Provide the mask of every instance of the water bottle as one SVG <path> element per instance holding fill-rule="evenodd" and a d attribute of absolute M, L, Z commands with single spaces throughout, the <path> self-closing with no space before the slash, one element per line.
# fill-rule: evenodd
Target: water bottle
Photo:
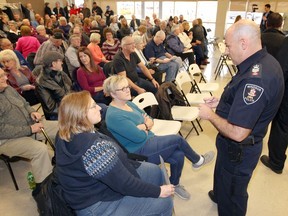
<path fill-rule="evenodd" d="M 36 188 L 36 183 L 33 175 L 32 172 L 28 172 L 27 174 L 27 178 L 29 186 L 30 189 L 33 190 Z"/>

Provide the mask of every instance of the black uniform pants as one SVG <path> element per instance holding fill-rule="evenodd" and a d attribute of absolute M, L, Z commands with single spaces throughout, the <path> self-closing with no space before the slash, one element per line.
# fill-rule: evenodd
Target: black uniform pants
<path fill-rule="evenodd" d="M 247 188 L 253 172 L 258 162 L 262 149 L 262 143 L 258 143 L 253 145 L 241 145 L 226 138 L 218 134 L 216 141 L 217 152 L 217 156 L 214 173 L 214 185 L 213 189 L 218 206 L 218 212 L 219 216 L 243 216 L 246 214 L 247 208 L 248 195 Z"/>
<path fill-rule="evenodd" d="M 271 164 L 274 168 L 278 170 L 282 170 L 284 167 L 286 156 L 285 151 L 286 153 L 288 142 L 288 122 L 285 121 L 286 119 L 281 118 L 281 115 L 277 114 L 272 122 L 270 134 L 268 142 L 269 156 Z"/>

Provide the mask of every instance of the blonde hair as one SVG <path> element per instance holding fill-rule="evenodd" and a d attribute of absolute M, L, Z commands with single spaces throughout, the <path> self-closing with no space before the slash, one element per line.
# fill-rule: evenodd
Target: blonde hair
<path fill-rule="evenodd" d="M 70 141 L 72 134 L 78 134 L 84 132 L 90 132 L 94 130 L 94 125 L 88 120 L 87 113 L 91 104 L 91 97 L 89 91 L 80 91 L 82 92 L 71 93 L 65 96 L 61 101 L 58 113 L 59 135 L 60 138 L 68 142 Z"/>
<path fill-rule="evenodd" d="M 101 38 L 101 35 L 98 33 L 92 33 L 90 36 L 90 42 L 97 42 L 95 41 L 100 42 Z"/>
<path fill-rule="evenodd" d="M 15 53 L 13 53 L 15 52 L 9 49 L 5 49 L 7 50 L 2 50 L 0 53 L 0 62 L 7 60 L 14 60 L 16 65 L 16 68 L 19 69 L 21 67 L 20 64 L 19 60 Z"/>
<path fill-rule="evenodd" d="M 126 81 L 128 84 L 128 81 L 126 77 L 122 75 L 113 75 L 104 80 L 103 89 L 104 93 L 107 95 L 111 96 L 111 93 L 114 93 L 118 86 L 118 84 L 124 81 Z"/>

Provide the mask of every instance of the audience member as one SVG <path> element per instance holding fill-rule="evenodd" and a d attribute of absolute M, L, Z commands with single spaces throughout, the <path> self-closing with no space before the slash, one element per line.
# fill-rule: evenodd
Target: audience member
<path fill-rule="evenodd" d="M 76 210 L 77 215 L 87 215 L 87 213 L 95 215 L 107 215 L 111 214 L 116 215 L 172 215 L 173 202 L 171 196 L 174 192 L 174 185 L 163 185 L 163 176 L 158 166 L 144 162 L 141 163 L 129 160 L 121 148 L 110 138 L 95 131 L 94 125 L 101 121 L 100 108 L 92 99 L 87 91 L 70 94 L 64 97 L 59 108 L 59 133 L 57 137 L 56 148 L 56 173 L 64 193 L 65 199 L 70 207 Z M 92 159 L 97 157 L 97 161 Z"/>
<path fill-rule="evenodd" d="M 0 41 L 0 49 L 3 50 L 9 49 L 13 51 L 16 55 L 19 61 L 21 66 L 27 66 L 31 71 L 32 69 L 28 62 L 27 61 L 19 51 L 13 49 L 13 45 L 10 41 L 10 40 L 6 38 L 2 38 Z"/>
<path fill-rule="evenodd" d="M 161 71 L 166 71 L 165 82 L 170 82 L 175 80 L 177 74 L 179 69 L 182 64 L 182 61 L 180 57 L 177 57 L 172 55 L 166 51 L 164 47 L 163 42 L 165 39 L 165 35 L 164 31 L 160 30 L 156 34 L 153 39 L 149 42 L 147 44 L 144 50 L 144 53 L 147 59 L 149 59 L 154 58 L 156 63 L 159 63 L 158 69 Z"/>
<path fill-rule="evenodd" d="M 63 42 L 63 37 L 61 33 L 57 32 L 52 36 L 51 36 L 49 40 L 45 41 L 40 47 L 38 50 L 34 59 L 34 64 L 37 65 L 43 65 L 44 57 L 45 54 L 49 51 L 53 51 L 58 52 L 58 53 L 63 55 L 64 56 L 66 48 L 66 42 Z M 65 43 L 65 46 L 62 44 Z"/>
<path fill-rule="evenodd" d="M 73 79 L 75 78 L 73 73 L 74 73 L 76 69 L 80 67 L 80 65 L 77 54 L 78 48 L 80 47 L 81 43 L 81 37 L 78 35 L 71 35 L 69 39 L 70 44 L 68 48 L 65 53 L 65 61 L 67 65 L 70 77 L 72 78 L 72 81 L 76 81 Z"/>
<path fill-rule="evenodd" d="M 83 32 L 88 36 L 90 36 L 91 26 L 91 20 L 89 18 L 85 18 L 83 22 Z"/>
<path fill-rule="evenodd" d="M 89 8 L 87 6 L 87 2 L 86 4 L 84 1 L 83 6 L 81 10 L 81 13 L 83 13 L 84 19 L 87 18 L 89 18 L 91 16 L 91 12 Z"/>
<path fill-rule="evenodd" d="M 61 101 L 63 97 L 71 91 L 71 87 L 72 83 L 70 79 L 66 73 L 62 71 L 62 63 L 64 56 L 60 53 L 56 51 L 46 51 L 43 56 L 43 66 L 41 72 L 37 78 L 35 83 L 36 87 L 36 91 L 38 95 L 41 102 L 42 108 L 46 119 L 51 120 L 58 120 L 58 109 Z"/>
<path fill-rule="evenodd" d="M 53 9 L 54 15 L 55 15 L 58 20 L 61 16 L 66 17 L 66 14 L 64 10 L 60 5 L 60 3 L 58 0 L 55 4 L 55 7 Z"/>
<path fill-rule="evenodd" d="M 59 26 L 58 28 L 62 30 L 64 32 L 64 36 L 67 40 L 69 38 L 69 34 L 71 27 L 72 26 L 68 25 L 66 18 L 62 16 L 63 17 L 61 17 L 57 20 L 59 20 Z"/>
<path fill-rule="evenodd" d="M 32 53 L 36 53 L 40 46 L 40 44 L 36 37 L 31 36 L 31 29 L 27 26 L 22 26 L 20 30 L 21 32 L 22 37 L 18 39 L 15 49 L 22 53 L 22 56 L 23 54 L 24 58 L 27 58 L 28 54 Z"/>
<path fill-rule="evenodd" d="M 106 39 L 102 45 L 102 51 L 106 59 L 110 61 L 114 59 L 114 57 L 118 51 L 119 51 L 121 47 L 120 45 L 120 41 L 116 38 L 112 37 L 114 36 L 113 32 L 111 28 L 105 28 L 103 32 L 103 34 Z"/>
<path fill-rule="evenodd" d="M 24 97 L 27 102 L 32 106 L 38 103 L 40 103 L 39 102 L 36 97 L 34 89 L 35 89 L 35 85 L 34 84 L 36 79 L 28 67 L 24 66 L 20 66 L 19 60 L 18 59 L 16 55 L 12 50 L 8 49 L 7 49 L 0 52 L 0 61 L 3 66 L 3 70 L 7 73 L 8 83 L 11 86 L 23 97 Z"/>
<path fill-rule="evenodd" d="M 89 91 L 91 95 L 95 102 L 99 103 L 103 103 L 107 105 L 111 102 L 111 98 L 110 97 L 106 97 L 103 92 L 103 85 L 104 81 L 106 78 L 104 74 L 102 69 L 96 64 L 94 63 L 92 55 L 89 49 L 85 47 L 81 47 L 78 51 L 78 60 L 80 63 L 80 67 L 77 71 L 77 80 L 82 89 L 85 90 Z"/>
<path fill-rule="evenodd" d="M 195 168 L 199 168 L 212 161 L 214 154 L 213 152 L 209 152 L 202 156 L 193 151 L 193 150 L 183 137 L 177 135 L 155 136 L 151 129 L 153 126 L 153 119 L 131 102 L 131 98 L 129 82 L 124 76 L 115 75 L 108 78 L 104 82 L 104 92 L 112 97 L 112 101 L 106 113 L 106 121 L 108 129 L 120 144 L 124 146 L 130 153 L 134 153 L 144 155 L 148 157 L 147 161 L 156 164 L 160 164 L 159 154 L 165 162 L 170 163 L 170 181 L 175 187 L 175 194 L 184 199 L 190 199 L 190 194 L 185 189 L 184 187 L 179 184 L 185 157 L 191 162 Z"/>
<path fill-rule="evenodd" d="M 144 46 L 143 38 L 140 36 L 135 36 L 133 37 L 135 44 L 135 52 L 138 56 L 140 60 L 148 69 L 150 73 L 156 81 L 160 84 L 162 83 L 162 78 L 163 72 L 158 70 L 157 65 L 154 60 L 153 58 L 148 61 L 144 55 L 143 52 Z M 146 79 L 146 77 L 143 73 L 139 67 L 136 68 L 136 69 L 139 76 L 140 77 L 144 79 Z"/>
<path fill-rule="evenodd" d="M 126 18 L 122 18 L 120 22 L 121 24 L 121 26 L 119 30 L 118 29 L 119 35 L 116 36 L 120 39 L 120 40 L 126 36 L 130 36 L 131 34 L 131 30 L 127 23 L 127 22 Z"/>
<path fill-rule="evenodd" d="M 124 76 L 128 78 L 128 82 L 132 89 L 132 95 L 140 94 L 147 91 L 149 92 L 156 93 L 159 86 L 158 82 L 153 78 L 149 71 L 146 67 L 140 60 L 135 51 L 135 44 L 134 40 L 131 36 L 127 36 L 122 39 L 121 43 L 122 51 L 117 53 L 114 58 L 113 63 L 114 70 L 116 74 Z M 139 77 L 136 71 L 137 65 L 144 74 L 148 80 L 143 79 Z"/>
<path fill-rule="evenodd" d="M 132 27 L 133 31 L 136 31 L 140 25 L 141 24 L 139 18 L 138 20 L 134 14 L 133 13 L 132 18 L 129 25 L 131 29 Z"/>
<path fill-rule="evenodd" d="M 87 47 L 90 51 L 92 55 L 93 58 L 92 59 L 95 63 L 96 64 L 102 67 L 103 67 L 105 63 L 109 62 L 104 55 L 101 50 L 101 49 L 98 44 L 99 44 L 101 39 L 101 35 L 97 33 L 92 33 L 90 37 L 90 42 Z"/>
<path fill-rule="evenodd" d="M 82 30 L 80 26 L 75 26 L 71 29 L 71 33 L 69 34 L 77 35 L 81 37 L 81 46 L 87 46 L 89 44 L 90 40 L 90 39 L 86 34 L 82 32 Z"/>
<path fill-rule="evenodd" d="M 40 44 L 41 44 L 48 40 L 49 38 L 49 36 L 46 32 L 46 30 L 44 26 L 42 25 L 38 25 L 36 28 L 36 30 L 38 34 L 37 33 L 36 37 Z"/>
<path fill-rule="evenodd" d="M 70 12 L 71 8 L 68 1 L 66 0 L 65 3 L 65 7 L 63 9 L 65 13 L 65 16 L 66 20 L 69 20 L 70 16 Z"/>
<path fill-rule="evenodd" d="M 186 48 L 178 36 L 179 36 L 180 32 L 180 28 L 178 24 L 174 24 L 171 29 L 171 33 L 166 37 L 166 49 L 170 54 L 175 55 L 181 57 L 182 61 L 183 61 L 187 58 L 190 65 L 194 63 L 194 55 L 193 50 L 189 49 L 191 48 Z"/>
<path fill-rule="evenodd" d="M 0 108 L 1 112 L 0 125 L 0 154 L 4 154 L 10 157 L 17 156 L 27 158 L 30 162 L 32 171 L 36 183 L 36 187 L 31 194 L 35 196 L 39 193 L 42 181 L 51 173 L 52 169 L 51 161 L 46 144 L 40 141 L 45 139 L 40 130 L 44 128 L 49 137 L 50 137 L 53 141 L 58 129 L 58 122 L 45 121 L 37 123 L 42 118 L 41 114 L 37 112 L 26 102 L 24 98 L 19 95 L 15 89 L 14 89 L 6 83 L 7 77 L 4 71 L 0 68 L 0 101 L 1 99 Z"/>
<path fill-rule="evenodd" d="M 204 58 L 207 59 L 208 59 L 208 46 L 207 48 L 208 44 L 207 33 L 206 29 L 203 25 L 202 19 L 201 18 L 197 18 L 199 26 L 202 27 L 204 37 L 203 44 L 203 48 Z M 210 61 L 209 63 L 206 59 L 205 63 L 207 64 L 210 63 Z"/>
<path fill-rule="evenodd" d="M 116 15 L 111 17 L 111 22 L 109 26 L 113 32 L 114 36 L 117 36 L 117 31 L 118 33 L 119 28 L 117 20 L 117 16 Z"/>

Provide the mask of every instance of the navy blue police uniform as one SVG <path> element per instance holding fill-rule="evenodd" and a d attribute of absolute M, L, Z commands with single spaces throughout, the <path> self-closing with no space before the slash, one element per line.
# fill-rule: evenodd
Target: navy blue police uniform
<path fill-rule="evenodd" d="M 219 133 L 216 139 L 216 145 L 218 153 L 216 161 L 214 176 L 214 192 L 215 200 L 218 204 L 218 212 L 220 216 L 241 216 L 246 214 L 248 197 L 247 188 L 252 174 L 258 162 L 262 149 L 262 142 L 267 130 L 269 123 L 273 118 L 276 113 L 281 101 L 284 90 L 284 85 L 282 69 L 279 64 L 271 55 L 267 53 L 266 49 L 262 49 L 254 54 L 238 65 L 238 72 L 226 86 L 216 109 L 216 113 L 230 123 L 237 126 L 251 130 L 251 134 L 240 143 L 223 136 Z"/>

